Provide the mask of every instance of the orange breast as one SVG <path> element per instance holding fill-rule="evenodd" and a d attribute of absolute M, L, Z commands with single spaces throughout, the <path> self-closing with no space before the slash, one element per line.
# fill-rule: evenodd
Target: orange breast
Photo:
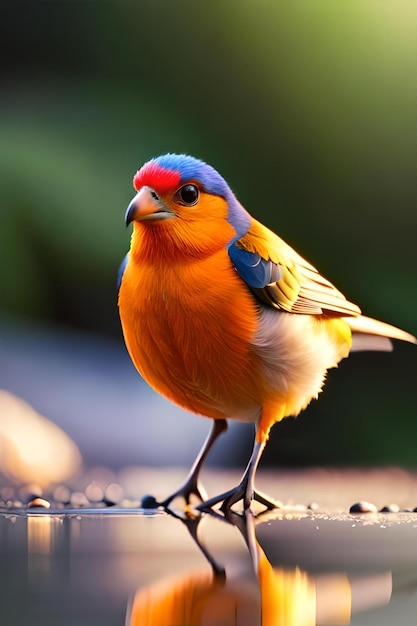
<path fill-rule="evenodd" d="M 131 259 L 126 268 L 119 295 L 120 314 L 125 341 L 132 360 L 144 379 L 157 391 L 176 403 L 192 411 L 214 418 L 233 417 L 233 413 L 259 406 L 261 402 L 259 387 L 249 344 L 256 330 L 256 305 L 252 296 L 233 268 L 226 249 L 203 259 L 177 262 L 138 263 Z"/>

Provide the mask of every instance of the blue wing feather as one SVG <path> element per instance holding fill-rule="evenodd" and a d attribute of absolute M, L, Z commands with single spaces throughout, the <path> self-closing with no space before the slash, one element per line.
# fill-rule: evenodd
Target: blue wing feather
<path fill-rule="evenodd" d="M 279 265 L 269 260 L 265 259 L 260 255 L 240 248 L 233 244 L 228 249 L 229 256 L 237 271 L 240 276 L 247 284 L 250 288 L 263 288 L 272 282 L 276 282 L 282 278 L 282 269 Z"/>
<path fill-rule="evenodd" d="M 120 289 L 121 284 L 124 272 L 128 262 L 129 257 L 129 253 L 127 253 L 124 258 L 119 268 L 117 278 L 117 291 L 121 290 Z"/>
<path fill-rule="evenodd" d="M 354 304 L 350 302 L 326 279 L 319 274 L 317 270 L 274 233 L 253 219 L 252 224 L 248 232 L 236 242 L 231 242 L 228 249 L 229 256 L 237 272 L 259 300 L 271 306 L 291 313 L 317 315 L 355 316 L 360 315 L 360 309 Z"/>

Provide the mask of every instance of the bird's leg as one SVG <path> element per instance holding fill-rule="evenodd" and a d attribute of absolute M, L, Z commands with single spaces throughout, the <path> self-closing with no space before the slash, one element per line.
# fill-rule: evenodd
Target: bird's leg
<path fill-rule="evenodd" d="M 265 446 L 265 442 L 259 442 L 255 440 L 252 454 L 245 471 L 239 484 L 230 495 L 224 498 L 220 508 L 224 512 L 231 508 L 235 503 L 242 499 L 243 501 L 244 510 L 247 510 L 250 506 L 252 500 L 255 496 L 254 477 Z"/>
<path fill-rule="evenodd" d="M 199 474 L 202 466 L 210 450 L 220 434 L 227 430 L 227 421 L 224 419 L 215 419 L 210 432 L 190 470 L 189 474 L 184 482 L 174 493 L 167 497 L 164 501 L 159 503 L 159 506 L 166 507 L 177 497 L 183 497 L 187 505 L 189 505 L 191 495 L 195 495 L 203 502 L 207 497 L 203 489 L 199 483 Z"/>
<path fill-rule="evenodd" d="M 254 499 L 262 504 L 269 509 L 277 508 L 279 504 L 261 493 L 256 491 L 254 485 L 254 479 L 257 467 L 265 447 L 267 438 L 263 438 L 261 441 L 255 440 L 252 454 L 246 469 L 239 484 L 234 488 L 210 499 L 203 502 L 196 509 L 203 511 L 211 508 L 220 502 L 222 503 L 220 509 L 225 513 L 238 501 L 243 500 L 244 511 L 249 509 L 252 499 Z"/>

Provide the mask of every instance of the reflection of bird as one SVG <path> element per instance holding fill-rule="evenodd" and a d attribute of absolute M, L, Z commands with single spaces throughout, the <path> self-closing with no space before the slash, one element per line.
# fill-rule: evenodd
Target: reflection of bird
<path fill-rule="evenodd" d="M 168 504 L 175 495 L 183 495 L 188 503 L 191 493 L 201 496 L 197 481 L 199 469 L 210 447 L 226 426 L 226 418 L 256 423 L 256 438 L 251 459 L 238 487 L 205 502 L 208 507 L 222 501 L 225 510 L 242 498 L 247 509 L 253 497 L 268 506 L 271 502 L 254 490 L 254 475 L 272 425 L 290 415 L 297 415 L 321 391 L 327 371 L 355 349 L 390 350 L 392 338 L 416 343 L 413 336 L 392 326 L 362 316 L 359 308 L 350 302 L 310 264 L 280 238 L 252 217 L 240 204 L 223 178 L 210 166 L 189 156 L 168 154 L 149 161 L 134 175 L 136 194 L 128 208 L 125 221 L 134 225 L 130 250 L 120 271 L 119 309 L 125 341 L 132 360 L 145 380 L 160 393 L 186 409 L 214 419 L 213 428 L 185 484 L 162 504 Z"/>
<path fill-rule="evenodd" d="M 240 573 L 236 566 L 236 554 L 233 572 L 227 571 L 215 561 L 209 549 L 203 545 L 197 534 L 198 527 L 205 516 L 179 516 L 168 508 L 167 512 L 182 521 L 189 531 L 191 536 L 212 567 L 212 571 L 194 571 L 165 578 L 138 590 L 128 608 L 126 624 L 130 626 L 160 626 L 213 624 L 227 626 L 244 626 L 258 624 L 265 626 L 317 626 L 327 624 L 350 624 L 353 613 L 386 605 L 390 602 L 392 587 L 392 576 L 390 571 L 349 576 L 342 571 L 334 572 L 330 571 L 314 576 L 296 567 L 273 566 L 256 537 L 256 525 L 263 520 L 270 528 L 276 523 L 280 524 L 281 518 L 274 518 L 272 513 L 264 512 L 255 517 L 249 509 L 242 515 L 228 509 L 224 517 L 215 512 L 207 515 L 208 520 L 214 521 L 218 518 L 238 528 L 248 548 L 255 575 L 249 577 L 246 565 Z M 292 540 L 299 541 L 304 531 L 300 528 Z M 218 527 L 216 537 L 222 537 L 222 528 Z"/>

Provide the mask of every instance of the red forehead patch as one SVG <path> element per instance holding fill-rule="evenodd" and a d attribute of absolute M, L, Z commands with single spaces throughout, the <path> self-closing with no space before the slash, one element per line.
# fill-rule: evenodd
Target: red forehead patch
<path fill-rule="evenodd" d="M 144 186 L 149 186 L 159 193 L 163 194 L 175 189 L 179 185 L 181 178 L 179 172 L 162 167 L 154 162 L 150 161 L 143 166 L 135 175 L 133 179 L 133 186 L 138 191 Z"/>

